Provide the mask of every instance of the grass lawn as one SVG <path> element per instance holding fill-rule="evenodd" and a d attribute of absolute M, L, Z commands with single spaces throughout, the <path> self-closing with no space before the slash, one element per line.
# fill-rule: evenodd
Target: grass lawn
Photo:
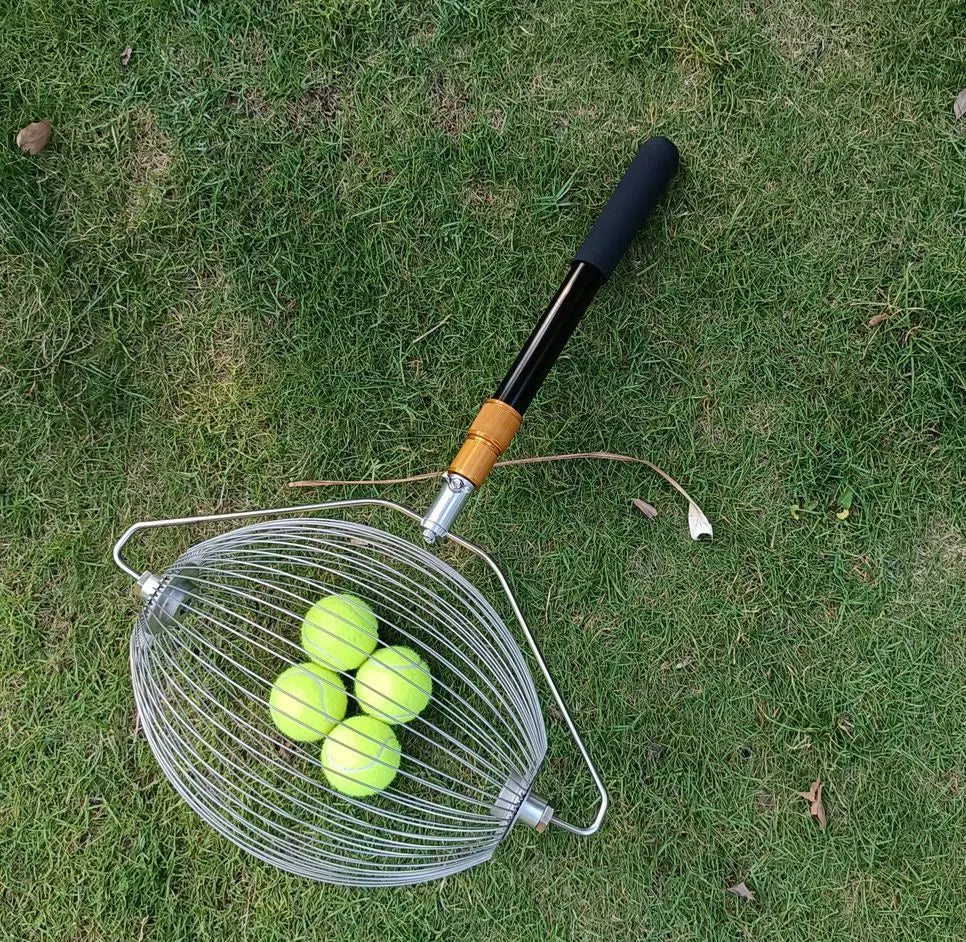
<path fill-rule="evenodd" d="M 624 940 L 954 940 L 966 933 L 966 276 L 966 122 L 954 119 L 951 103 L 966 80 L 961 2 L 653 0 L 392 3 L 386 0 L 18 2 L 0 24 L 0 541 L 0 938 L 12 940 Z M 644 468 L 583 462 L 498 471 L 459 526 L 504 564 L 613 794 L 613 808 L 597 838 L 514 831 L 490 864 L 439 883 L 372 894 L 305 882 L 248 859 L 195 818 L 167 784 L 134 724 L 126 645 L 137 604 L 109 549 L 125 525 L 142 518 L 291 502 L 290 479 L 403 475 L 443 466 L 526 335 L 638 141 L 658 132 L 679 144 L 684 166 L 666 202 L 604 290 L 531 410 L 511 456 L 605 449 L 647 456 L 683 482 L 716 523 L 713 544 L 689 541 L 680 500 Z M 594 789 L 550 710 L 550 752 L 541 780 L 548 797 L 575 819 L 592 812 Z M 32 158 L 12 147 L 17 129 L 43 117 L 54 122 L 52 145 Z M 822 776 L 829 827 L 821 832 L 798 793 Z M 160 568 L 192 539 L 184 533 L 156 537 L 150 557 Z M 422 509 L 436 488 L 416 483 L 380 492 Z M 649 521 L 628 505 L 637 495 L 662 512 Z M 742 880 L 757 893 L 748 903 L 725 892 Z M 848 519 L 836 518 L 846 490 L 855 495 Z"/>

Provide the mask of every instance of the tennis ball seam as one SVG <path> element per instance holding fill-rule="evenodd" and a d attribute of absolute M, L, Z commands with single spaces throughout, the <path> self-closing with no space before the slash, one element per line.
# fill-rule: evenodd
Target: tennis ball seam
<path fill-rule="evenodd" d="M 365 765 L 357 766 L 352 766 L 340 763 L 330 757 L 329 767 L 340 770 L 356 772 L 364 772 L 369 770 L 376 765 L 383 767 L 392 768 L 392 765 L 382 760 L 381 755 L 388 747 L 388 743 L 381 743 L 378 754 L 372 756 Z M 365 758 L 364 754 L 359 753 L 360 757 Z"/>
<path fill-rule="evenodd" d="M 273 683 L 268 700 L 271 718 L 276 728 L 288 738 L 298 742 L 315 742 L 325 737 L 344 717 L 348 701 L 345 687 L 338 675 L 327 668 L 312 662 L 304 664 L 292 664 L 280 673 Z"/>
<path fill-rule="evenodd" d="M 365 715 L 357 715 L 338 725 L 322 746 L 322 766 L 330 786 L 345 795 L 362 798 L 378 793 L 389 787 L 399 771 L 402 755 L 399 743 L 389 724 Z"/>

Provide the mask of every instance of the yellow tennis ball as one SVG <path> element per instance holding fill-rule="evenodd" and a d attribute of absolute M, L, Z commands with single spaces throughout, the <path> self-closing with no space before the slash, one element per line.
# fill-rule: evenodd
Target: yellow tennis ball
<path fill-rule="evenodd" d="M 274 683 L 269 697 L 270 715 L 277 728 L 290 739 L 301 742 L 314 742 L 320 740 L 344 717 L 347 706 L 347 695 L 340 677 L 333 672 L 315 663 L 307 663 L 291 666 L 281 673 Z"/>
<path fill-rule="evenodd" d="M 391 728 L 386 724 L 369 716 L 357 715 L 337 725 L 322 744 L 321 759 L 325 776 L 331 786 L 344 794 L 354 797 L 366 797 L 387 788 L 397 774 L 401 758 L 399 743 Z"/>
<path fill-rule="evenodd" d="M 357 671 L 354 689 L 355 696 L 362 710 L 387 723 L 407 723 L 425 708 L 432 695 L 432 682 L 427 665 L 412 648 L 404 646 L 384 647 L 371 656 Z"/>
<path fill-rule="evenodd" d="M 313 605 L 306 615 L 301 626 L 301 639 L 303 647 L 313 660 L 338 671 L 351 671 L 363 663 L 376 646 L 378 622 L 375 613 L 366 602 L 354 595 L 344 593 L 327 596 Z"/>

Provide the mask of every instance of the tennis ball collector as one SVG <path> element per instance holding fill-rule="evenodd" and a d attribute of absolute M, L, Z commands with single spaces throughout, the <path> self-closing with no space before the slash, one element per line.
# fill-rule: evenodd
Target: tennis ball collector
<path fill-rule="evenodd" d="M 201 818 L 243 850 L 274 866 L 308 878 L 343 885 L 375 887 L 410 885 L 451 875 L 488 860 L 515 824 L 543 830 L 550 825 L 584 837 L 598 832 L 608 808 L 608 794 L 503 571 L 485 551 L 451 532 L 452 523 L 512 440 L 530 403 L 579 321 L 670 183 L 678 164 L 677 149 L 664 138 L 653 138 L 643 144 L 583 243 L 560 287 L 494 395 L 479 411 L 430 508 L 424 515 L 385 499 L 351 499 L 300 506 L 145 521 L 130 526 L 114 546 L 114 561 L 138 586 L 145 603 L 130 637 L 132 684 L 144 735 L 167 779 Z M 270 716 L 271 679 L 303 659 L 303 649 L 292 640 L 306 620 L 311 662 L 344 672 L 353 659 L 359 669 L 378 647 L 378 632 L 356 622 L 366 643 L 351 632 L 315 645 L 316 618 L 305 618 L 314 601 L 341 587 L 380 609 L 381 620 L 431 661 L 432 685 L 428 708 L 404 724 L 388 724 L 366 712 L 337 722 L 319 749 L 314 743 L 287 748 Z M 522 638 L 599 796 L 596 813 L 584 826 L 567 821 L 533 790 L 548 747 L 540 696 L 518 640 Z M 125 550 L 135 534 L 161 527 L 200 527 L 215 524 L 235 527 L 194 544 L 159 574 L 132 567 Z M 354 770 L 342 755 L 327 756 L 357 735 L 373 746 L 354 750 L 377 780 L 356 783 L 376 793 L 359 797 L 336 794 L 325 783 Z M 425 544 L 441 540 L 459 549 L 454 566 L 407 535 L 419 525 Z M 396 774 L 390 754 L 399 753 L 384 730 L 407 741 L 412 753 Z M 389 531 L 350 519 L 358 512 L 391 516 Z M 490 596 L 468 578 L 481 563 L 492 584 Z M 380 693 L 400 704 L 390 689 Z M 391 787 L 378 779 L 392 773 Z"/>

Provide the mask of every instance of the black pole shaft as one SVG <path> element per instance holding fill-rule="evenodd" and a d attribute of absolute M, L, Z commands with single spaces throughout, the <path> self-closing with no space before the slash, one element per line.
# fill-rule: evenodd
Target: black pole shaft
<path fill-rule="evenodd" d="M 577 254 L 575 263 L 494 396 L 522 414 L 528 406 L 600 287 L 608 278 L 668 186 L 678 166 L 678 150 L 668 139 L 659 137 L 650 139 L 642 145 L 596 221 Z"/>
<path fill-rule="evenodd" d="M 582 261 L 576 261 L 495 393 L 494 397 L 523 414 L 569 339 L 581 318 L 604 281 L 604 276 L 596 266 Z"/>

